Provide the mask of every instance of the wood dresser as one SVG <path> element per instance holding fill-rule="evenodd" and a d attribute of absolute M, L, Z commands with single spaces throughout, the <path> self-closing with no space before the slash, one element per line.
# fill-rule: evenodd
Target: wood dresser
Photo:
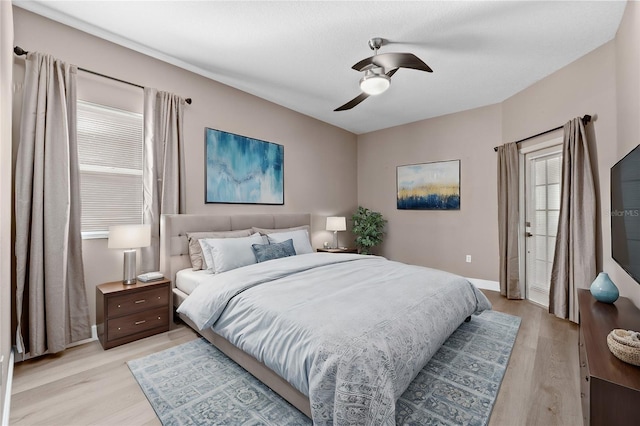
<path fill-rule="evenodd" d="M 621 361 L 610 352 L 606 340 L 609 333 L 615 328 L 629 330 L 640 331 L 640 310 L 627 298 L 621 297 L 613 305 L 596 301 L 589 290 L 579 289 L 578 295 L 580 322 L 579 350 L 581 381 L 581 393 L 584 425 L 640 425 L 638 410 L 640 406 L 640 367 Z"/>
<path fill-rule="evenodd" d="M 96 287 L 96 320 L 98 337 L 104 349 L 107 349 L 169 330 L 172 315 L 171 292 L 171 281 L 166 279 L 147 282 L 138 282 L 132 285 L 125 285 L 120 281 L 101 284 Z"/>

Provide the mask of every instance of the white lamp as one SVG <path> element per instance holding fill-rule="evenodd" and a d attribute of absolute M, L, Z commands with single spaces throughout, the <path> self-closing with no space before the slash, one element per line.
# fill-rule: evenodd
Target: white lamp
<path fill-rule="evenodd" d="M 372 68 L 372 69 L 365 71 L 365 75 L 361 79 L 359 84 L 361 90 L 365 93 L 369 95 L 377 95 L 382 93 L 387 90 L 390 86 L 390 78 L 384 72 L 384 68 Z"/>
<path fill-rule="evenodd" d="M 119 249 L 125 249 L 124 254 L 123 279 L 123 284 L 129 285 L 136 283 L 136 250 L 137 248 L 150 246 L 151 240 L 151 225 L 118 225 L 109 227 L 108 248 Z"/>
<path fill-rule="evenodd" d="M 346 217 L 327 217 L 326 226 L 326 230 L 334 232 L 334 237 L 333 248 L 338 248 L 338 241 L 337 232 L 346 230 Z"/>

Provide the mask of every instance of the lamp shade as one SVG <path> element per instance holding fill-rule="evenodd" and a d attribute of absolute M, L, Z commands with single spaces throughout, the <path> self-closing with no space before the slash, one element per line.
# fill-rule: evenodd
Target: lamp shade
<path fill-rule="evenodd" d="M 359 84 L 361 90 L 365 93 L 370 95 L 374 95 L 381 94 L 389 88 L 390 84 L 390 78 L 385 74 L 378 69 L 366 71 Z"/>
<path fill-rule="evenodd" d="M 116 226 L 110 226 L 109 229 L 108 248 L 119 249 L 129 249 L 150 246 L 151 240 L 151 225 L 118 225 Z"/>
<path fill-rule="evenodd" d="M 326 230 L 331 231 L 345 231 L 346 229 L 346 218 L 344 217 L 327 217 L 326 226 Z"/>

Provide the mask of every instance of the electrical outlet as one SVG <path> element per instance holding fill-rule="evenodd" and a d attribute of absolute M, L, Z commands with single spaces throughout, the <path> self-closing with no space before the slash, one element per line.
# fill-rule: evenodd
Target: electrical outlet
<path fill-rule="evenodd" d="M 472 261 L 471 255 L 466 255 L 466 261 L 467 263 L 471 263 Z"/>

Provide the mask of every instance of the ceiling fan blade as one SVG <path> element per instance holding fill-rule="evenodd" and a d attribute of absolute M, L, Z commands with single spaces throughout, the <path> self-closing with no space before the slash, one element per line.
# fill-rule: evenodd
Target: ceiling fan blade
<path fill-rule="evenodd" d="M 360 93 L 358 96 L 341 106 L 335 109 L 334 111 L 342 111 L 351 109 L 363 101 L 370 96 L 371 95 L 369 95 L 365 93 Z"/>
<path fill-rule="evenodd" d="M 408 68 L 428 72 L 433 72 L 429 66 L 412 53 L 404 53 L 392 52 L 375 55 L 362 60 L 351 67 L 358 71 L 362 71 L 373 65 L 385 68 L 385 69 L 396 68 Z"/>
<path fill-rule="evenodd" d="M 370 96 L 371 95 L 369 95 L 365 93 L 361 93 L 360 95 L 343 105 L 335 109 L 334 111 L 342 111 L 351 109 L 363 101 Z M 397 72 L 398 68 L 394 68 L 386 73 L 386 75 L 390 78 Z"/>

